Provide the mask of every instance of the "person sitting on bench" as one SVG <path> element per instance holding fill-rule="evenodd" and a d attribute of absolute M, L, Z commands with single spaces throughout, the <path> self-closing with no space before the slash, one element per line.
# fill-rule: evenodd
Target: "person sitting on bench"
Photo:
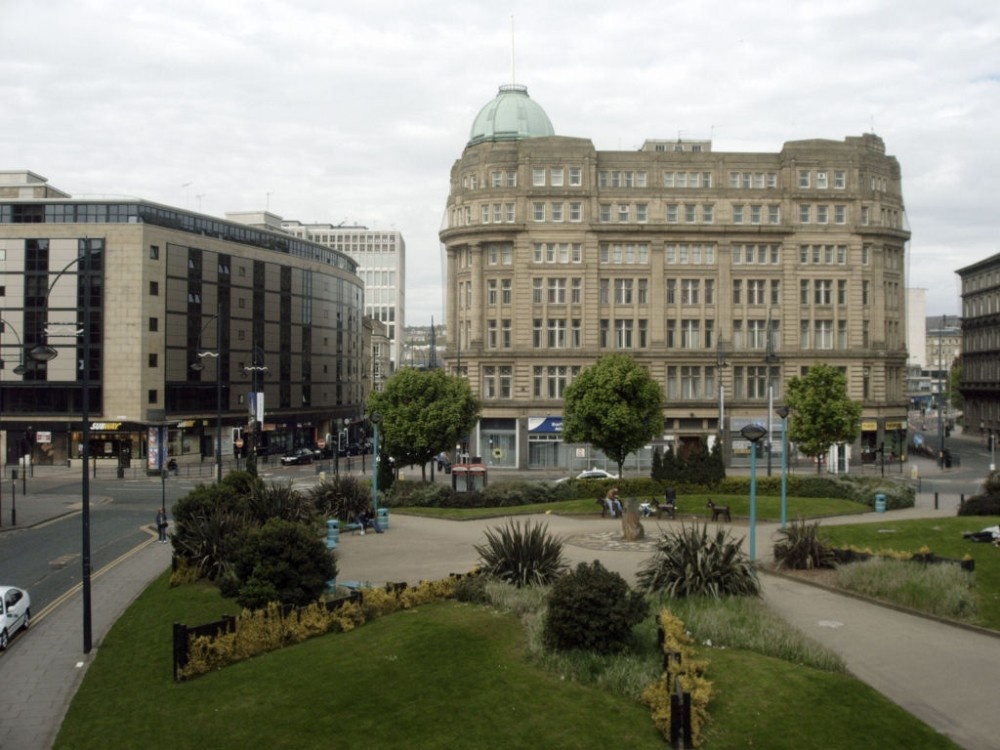
<path fill-rule="evenodd" d="M 605 508 L 608 516 L 612 518 L 621 517 L 623 512 L 623 507 L 618 495 L 619 491 L 617 487 L 612 487 L 608 492 L 605 498 Z"/>
<path fill-rule="evenodd" d="M 365 534 L 366 529 L 372 528 L 378 534 L 384 533 L 379 527 L 372 509 L 370 508 L 359 513 L 356 518 L 357 522 L 361 525 L 361 535 Z"/>

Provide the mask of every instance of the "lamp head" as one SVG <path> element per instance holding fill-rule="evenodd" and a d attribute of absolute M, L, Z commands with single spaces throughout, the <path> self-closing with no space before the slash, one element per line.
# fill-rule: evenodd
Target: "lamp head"
<path fill-rule="evenodd" d="M 381 423 L 382 419 L 382 415 L 378 411 L 374 411 L 369 415 L 369 420 L 372 424 L 377 425 Z"/>
<path fill-rule="evenodd" d="M 740 433 L 742 437 L 748 440 L 752 443 L 756 443 L 767 434 L 767 430 L 762 426 L 755 424 L 748 424 L 741 429 Z"/>
<path fill-rule="evenodd" d="M 787 405 L 782 405 L 776 408 L 776 412 L 780 418 L 784 420 L 789 416 L 790 410 Z"/>
<path fill-rule="evenodd" d="M 28 356 L 36 361 L 47 362 L 55 359 L 58 355 L 58 351 L 54 348 L 46 344 L 37 344 L 28 351 Z"/>

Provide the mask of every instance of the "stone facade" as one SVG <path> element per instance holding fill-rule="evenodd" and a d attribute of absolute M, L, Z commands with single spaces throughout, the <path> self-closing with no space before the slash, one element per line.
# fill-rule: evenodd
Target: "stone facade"
<path fill-rule="evenodd" d="M 447 366 L 467 377 L 484 406 L 471 448 L 497 466 L 575 469 L 604 460 L 587 446 L 564 446 L 559 436 L 562 389 L 602 354 L 627 351 L 663 385 L 666 401 L 664 442 L 684 452 L 695 442 L 722 439 L 727 463 L 746 463 L 750 446 L 738 434 L 747 422 L 771 423 L 774 456 L 781 448 L 781 421 L 767 406 L 781 404 L 785 381 L 821 361 L 844 370 L 852 397 L 863 403 L 862 436 L 853 451 L 869 452 L 906 424 L 905 223 L 899 164 L 876 135 L 785 143 L 779 153 L 718 153 L 708 141 L 648 141 L 635 152 L 598 151 L 588 139 L 546 135 L 494 140 L 475 134 L 452 168 L 445 224 L 440 234 L 446 256 Z"/>
<path fill-rule="evenodd" d="M 961 356 L 962 372 L 959 388 L 965 400 L 965 428 L 968 433 L 982 435 L 991 451 L 991 461 L 995 466 L 997 438 L 1000 434 L 1000 253 L 959 270 L 962 289 L 962 352 Z"/>

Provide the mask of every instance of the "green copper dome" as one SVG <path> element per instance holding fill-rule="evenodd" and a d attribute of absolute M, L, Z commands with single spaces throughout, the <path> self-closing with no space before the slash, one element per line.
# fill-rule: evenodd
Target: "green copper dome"
<path fill-rule="evenodd" d="M 481 109 L 472 126 L 468 146 L 488 141 L 517 140 L 555 135 L 551 122 L 542 108 L 529 97 L 526 86 L 516 84 L 500 85 L 497 97 Z"/>

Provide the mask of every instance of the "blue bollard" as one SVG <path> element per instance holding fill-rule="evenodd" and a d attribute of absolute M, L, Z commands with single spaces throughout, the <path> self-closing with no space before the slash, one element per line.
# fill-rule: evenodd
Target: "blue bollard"
<path fill-rule="evenodd" d="M 327 529 L 326 544 L 327 549 L 336 549 L 339 543 L 340 529 L 340 522 L 336 519 L 331 519 L 326 522 Z"/>

